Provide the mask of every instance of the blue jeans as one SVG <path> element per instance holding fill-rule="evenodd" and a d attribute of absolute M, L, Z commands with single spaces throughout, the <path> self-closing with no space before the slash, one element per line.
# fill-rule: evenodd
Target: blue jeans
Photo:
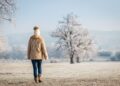
<path fill-rule="evenodd" d="M 38 77 L 37 76 L 42 74 L 42 60 L 31 60 L 33 68 L 33 71 L 34 77 Z"/>

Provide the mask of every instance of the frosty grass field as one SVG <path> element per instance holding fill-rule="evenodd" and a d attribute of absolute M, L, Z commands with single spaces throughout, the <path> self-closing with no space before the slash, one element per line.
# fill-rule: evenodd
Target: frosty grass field
<path fill-rule="evenodd" d="M 34 83 L 33 79 L 32 70 L 32 66 L 30 62 L 31 61 L 9 61 L 1 60 L 0 63 L 0 86 L 120 86 L 120 62 L 85 62 L 73 64 L 65 63 L 43 63 L 43 82 L 38 84 Z"/>

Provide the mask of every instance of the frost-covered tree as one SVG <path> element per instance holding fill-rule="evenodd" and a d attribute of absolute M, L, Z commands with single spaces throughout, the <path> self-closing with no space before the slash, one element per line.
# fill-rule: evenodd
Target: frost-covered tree
<path fill-rule="evenodd" d="M 77 50 L 76 51 L 78 51 L 76 52 L 77 54 L 76 54 L 76 59 L 78 63 L 80 62 L 80 59 L 82 62 L 83 60 L 89 60 L 92 59 L 91 57 L 94 56 L 96 53 L 97 52 L 97 49 L 95 44 L 92 39 L 91 39 L 89 34 L 87 30 L 83 31 L 82 34 L 83 35 L 82 38 L 80 40 L 77 46 L 77 48 L 76 48 Z M 80 42 L 80 41 L 82 41 Z M 80 43 L 80 44 L 79 44 Z"/>
<path fill-rule="evenodd" d="M 13 21 L 12 17 L 15 12 L 16 6 L 16 0 L 0 0 L 0 23 L 4 21 L 5 20 L 10 22 L 14 22 Z M 6 39 L 4 37 L 2 33 L 4 32 L 1 31 L 2 29 L 1 25 L 0 28 L 0 56 L 1 58 L 1 54 L 3 57 L 2 53 L 3 55 L 3 51 L 6 52 L 6 46 L 8 46 L 6 43 Z"/>
<path fill-rule="evenodd" d="M 57 42 L 56 45 L 57 43 L 57 48 L 60 49 L 62 49 L 66 51 L 70 58 L 70 63 L 74 63 L 74 58 L 78 59 L 77 60 L 78 63 L 79 61 L 79 59 L 85 57 L 85 55 L 87 55 L 89 50 L 90 51 L 91 51 L 93 46 L 92 45 L 92 41 L 89 36 L 87 29 L 84 29 L 81 24 L 77 21 L 77 16 L 76 16 L 72 13 L 70 14 L 68 14 L 65 18 L 64 16 L 63 20 L 58 23 L 58 25 L 57 29 L 53 32 L 52 33 L 52 37 L 58 38 Z"/>
<path fill-rule="evenodd" d="M 6 47 L 5 44 L 6 42 L 4 37 L 0 35 L 0 52 L 1 52 L 5 51 Z"/>
<path fill-rule="evenodd" d="M 0 59 L 4 57 L 5 56 L 5 52 L 9 49 L 6 41 L 5 38 L 1 32 L 2 32 L 0 28 Z"/>
<path fill-rule="evenodd" d="M 11 19 L 13 14 L 14 14 L 16 7 L 16 2 L 15 1 L 17 0 L 0 0 L 0 21 L 4 20 L 11 21 L 13 21 Z"/>

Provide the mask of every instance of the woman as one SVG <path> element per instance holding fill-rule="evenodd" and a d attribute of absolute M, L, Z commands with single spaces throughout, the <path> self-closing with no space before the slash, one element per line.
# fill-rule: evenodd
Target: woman
<path fill-rule="evenodd" d="M 41 66 L 42 62 L 43 59 L 47 60 L 48 58 L 48 56 L 44 41 L 40 34 L 40 30 L 38 26 L 36 26 L 32 29 L 34 29 L 34 35 L 31 36 L 29 40 L 28 47 L 28 51 L 27 56 L 28 54 L 28 59 L 30 59 L 32 63 L 33 69 L 34 79 L 36 83 L 41 82 L 42 82 L 42 77 L 41 79 L 42 75 L 42 64 Z"/>

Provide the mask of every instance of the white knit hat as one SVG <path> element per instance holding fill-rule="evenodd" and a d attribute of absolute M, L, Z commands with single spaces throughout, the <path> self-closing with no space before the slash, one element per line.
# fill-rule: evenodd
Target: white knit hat
<path fill-rule="evenodd" d="M 40 29 L 38 25 L 36 26 L 34 26 L 34 35 L 40 35 Z"/>

